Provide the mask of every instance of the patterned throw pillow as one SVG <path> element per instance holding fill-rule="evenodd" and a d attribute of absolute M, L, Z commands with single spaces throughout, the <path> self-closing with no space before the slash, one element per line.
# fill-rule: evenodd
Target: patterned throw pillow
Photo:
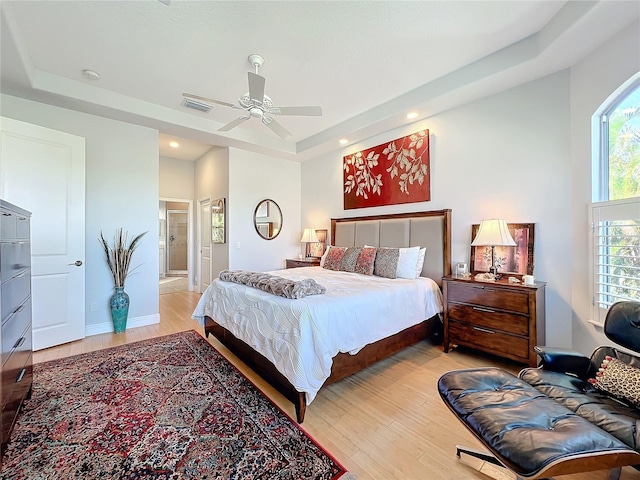
<path fill-rule="evenodd" d="M 343 257 L 347 247 L 338 247 L 330 246 L 328 252 L 323 265 L 323 268 L 331 270 L 339 271 L 340 270 Z"/>
<path fill-rule="evenodd" d="M 362 250 L 362 247 L 347 247 L 342 258 L 340 270 L 348 272 L 354 272 L 356 264 L 358 257 Z"/>
<path fill-rule="evenodd" d="M 611 394 L 616 397 L 640 407 L 640 369 L 624 363 L 607 355 L 595 377 L 587 380 L 598 389 Z"/>
<path fill-rule="evenodd" d="M 377 249 L 374 247 L 363 247 L 357 259 L 354 271 L 356 273 L 367 275 L 372 275 L 374 271 L 374 265 L 376 257 L 376 253 Z"/>
<path fill-rule="evenodd" d="M 382 247 L 377 249 L 374 266 L 374 275 L 375 275 L 387 278 L 396 278 L 396 274 L 399 255 L 399 249 L 395 248 L 390 248 Z"/>

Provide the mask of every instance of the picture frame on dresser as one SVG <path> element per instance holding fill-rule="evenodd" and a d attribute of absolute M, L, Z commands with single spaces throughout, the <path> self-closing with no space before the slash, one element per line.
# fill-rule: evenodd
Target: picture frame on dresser
<path fill-rule="evenodd" d="M 508 223 L 507 225 L 510 233 L 517 246 L 495 246 L 495 262 L 498 268 L 498 272 L 504 275 L 514 276 L 520 278 L 524 275 L 533 275 L 534 265 L 534 253 L 535 223 Z M 472 275 L 489 272 L 491 265 L 491 246 L 471 246 L 470 259 L 470 270 Z M 472 241 L 476 237 L 479 228 L 479 224 L 473 224 L 471 237 Z"/>

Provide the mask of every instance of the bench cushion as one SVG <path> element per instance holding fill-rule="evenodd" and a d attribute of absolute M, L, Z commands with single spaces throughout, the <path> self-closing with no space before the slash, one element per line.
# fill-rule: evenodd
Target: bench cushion
<path fill-rule="evenodd" d="M 544 393 L 503 370 L 494 368 L 458 370 L 443 375 L 438 382 L 439 392 L 443 400 L 452 411 L 505 466 L 523 477 L 535 477 L 548 466 L 577 456 L 594 455 L 615 451 L 628 451 L 628 446 L 559 403 L 547 397 Z"/>
<path fill-rule="evenodd" d="M 560 373 L 530 368 L 521 371 L 519 377 L 527 383 L 533 386 L 541 393 L 579 415 L 617 438 L 633 449 L 640 452 L 639 430 L 640 424 L 640 411 L 632 406 L 626 405 L 594 387 L 589 383 L 581 379 Z"/>

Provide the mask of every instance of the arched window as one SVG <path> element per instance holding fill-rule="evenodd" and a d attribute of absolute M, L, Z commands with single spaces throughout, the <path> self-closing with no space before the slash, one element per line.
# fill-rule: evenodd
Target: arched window
<path fill-rule="evenodd" d="M 593 118 L 594 131 L 596 138 L 594 142 L 593 185 L 593 203 L 590 210 L 591 230 L 591 256 L 593 320 L 601 323 L 610 305 L 621 300 L 640 300 L 640 72 L 616 91 L 602 106 L 600 110 Z"/>

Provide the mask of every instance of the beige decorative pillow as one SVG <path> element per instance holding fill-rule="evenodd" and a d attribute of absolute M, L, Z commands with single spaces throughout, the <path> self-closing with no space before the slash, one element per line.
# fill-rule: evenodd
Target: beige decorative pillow
<path fill-rule="evenodd" d="M 354 272 L 356 265 L 357 260 L 362 250 L 362 247 L 347 247 L 342 258 L 340 270 L 348 272 Z"/>
<path fill-rule="evenodd" d="M 640 406 L 640 369 L 624 363 L 610 356 L 606 356 L 595 378 L 588 379 L 589 383 L 593 384 L 595 388 L 611 394 L 620 399 L 625 400 L 637 406 Z"/>
<path fill-rule="evenodd" d="M 397 269 L 399 254 L 399 248 L 390 248 L 382 247 L 377 249 L 374 266 L 374 275 L 393 279 L 397 277 Z"/>

